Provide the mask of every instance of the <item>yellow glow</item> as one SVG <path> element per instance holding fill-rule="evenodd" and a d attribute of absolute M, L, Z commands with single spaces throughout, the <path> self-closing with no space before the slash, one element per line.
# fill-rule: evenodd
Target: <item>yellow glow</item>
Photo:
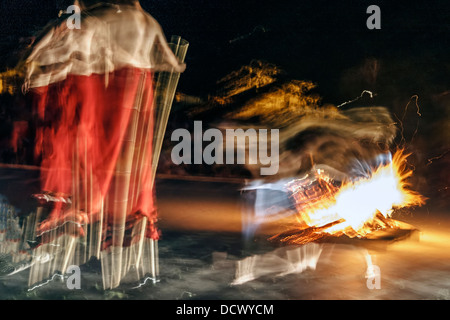
<path fill-rule="evenodd" d="M 24 76 L 23 75 L 19 70 L 15 69 L 11 69 L 6 71 L 2 73 L 0 73 L 0 94 L 4 94 L 7 93 L 11 95 L 13 95 L 16 89 L 17 89 L 17 85 L 20 81 L 20 78 Z"/>

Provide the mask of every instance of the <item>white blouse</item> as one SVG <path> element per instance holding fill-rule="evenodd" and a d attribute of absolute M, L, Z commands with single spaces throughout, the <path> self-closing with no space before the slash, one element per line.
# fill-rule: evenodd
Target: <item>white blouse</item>
<path fill-rule="evenodd" d="M 86 11 L 82 11 L 80 29 L 69 28 L 66 20 L 52 28 L 35 46 L 27 60 L 27 67 L 26 88 L 40 87 L 64 80 L 68 74 L 78 75 L 105 74 L 126 67 L 132 67 L 150 69 L 157 71 L 173 71 L 182 72 L 184 64 L 180 63 L 169 47 L 161 27 L 154 18 L 143 10 L 132 5 L 105 5 Z"/>

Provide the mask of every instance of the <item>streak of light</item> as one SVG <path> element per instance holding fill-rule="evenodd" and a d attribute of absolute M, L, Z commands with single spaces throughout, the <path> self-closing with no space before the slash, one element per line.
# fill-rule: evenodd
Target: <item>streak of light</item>
<path fill-rule="evenodd" d="M 39 237 L 46 233 L 56 230 L 61 227 L 68 223 L 72 223 L 81 228 L 85 224 L 81 224 L 81 223 L 69 220 L 51 229 L 46 230 L 41 233 L 37 235 Z M 59 246 L 58 244 L 57 246 Z"/>
<path fill-rule="evenodd" d="M 420 108 L 418 102 L 419 97 L 418 95 L 415 95 L 411 96 L 405 108 L 401 119 L 400 119 L 395 115 L 399 123 L 401 129 L 400 132 L 401 136 L 400 145 L 406 144 L 406 140 L 404 136 L 404 126 L 403 124 L 406 114 L 407 111 L 412 99 L 415 99 L 416 113 L 420 118 L 422 115 L 420 112 Z M 412 142 L 418 131 L 419 125 L 419 120 L 418 120 L 414 131 L 412 137 L 411 136 L 410 142 Z"/>
<path fill-rule="evenodd" d="M 54 274 L 50 279 L 45 282 L 28 289 L 29 292 L 41 287 L 44 287 L 42 286 L 46 285 L 51 282 L 57 277 L 58 277 L 62 280 L 60 281 L 64 280 L 64 276 L 60 274 Z"/>
<path fill-rule="evenodd" d="M 153 277 L 146 277 L 143 282 L 141 282 L 138 286 L 134 287 L 131 288 L 133 289 L 137 289 L 145 285 L 149 280 L 153 282 L 151 283 L 155 283 L 159 282 L 159 280 Z"/>
<path fill-rule="evenodd" d="M 361 94 L 359 96 L 352 100 L 347 101 L 337 106 L 337 108 L 339 108 L 343 106 L 354 102 L 357 101 L 363 97 L 365 93 L 369 94 L 370 98 L 372 98 L 377 95 L 368 90 L 363 90 Z"/>
<path fill-rule="evenodd" d="M 428 160 L 427 166 L 431 165 L 434 162 L 432 161 L 438 160 L 442 158 L 447 155 L 450 151 L 450 149 L 449 149 L 443 153 L 442 154 L 428 159 L 427 162 Z"/>

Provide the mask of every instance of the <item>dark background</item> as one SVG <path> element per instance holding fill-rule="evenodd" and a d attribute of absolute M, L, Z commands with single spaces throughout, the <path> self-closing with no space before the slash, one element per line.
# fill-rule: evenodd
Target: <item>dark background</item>
<path fill-rule="evenodd" d="M 450 3 L 443 1 L 346 1 L 333 2 L 320 0 L 316 1 L 228 0 L 224 1 L 212 0 L 183 0 L 165 1 L 141 0 L 142 6 L 160 22 L 168 38 L 173 34 L 180 34 L 191 43 L 187 60 L 189 68 L 180 84 L 180 89 L 194 93 L 207 93 L 210 85 L 220 77 L 254 59 L 262 59 L 278 65 L 297 78 L 308 79 L 319 83 L 325 97 L 335 97 L 332 88 L 338 84 L 342 71 L 359 64 L 366 58 L 409 60 L 415 64 L 415 69 L 427 64 L 433 80 L 445 82 L 449 64 L 442 65 L 447 58 L 450 27 Z M 38 1 L 26 0 L 5 0 L 0 3 L 1 64 L 3 68 L 8 65 L 13 65 L 17 56 L 13 55 L 25 38 L 33 35 L 73 2 L 69 0 Z M 377 4 L 381 10 L 381 30 L 370 30 L 365 26 L 368 15 L 365 11 L 370 4 Z M 419 84 L 415 84 L 421 79 L 409 78 L 411 89 L 419 91 L 425 89 Z"/>

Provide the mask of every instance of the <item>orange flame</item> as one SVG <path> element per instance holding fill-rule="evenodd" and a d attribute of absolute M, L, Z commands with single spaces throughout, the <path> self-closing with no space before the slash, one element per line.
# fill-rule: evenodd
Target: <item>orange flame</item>
<path fill-rule="evenodd" d="M 293 197 L 296 204 L 301 203 L 301 209 L 297 206 L 299 210 L 298 219 L 303 226 L 311 227 L 318 231 L 330 234 L 345 234 L 351 237 L 362 237 L 373 231 L 379 226 L 387 224 L 375 223 L 390 218 L 395 209 L 423 205 L 426 199 L 418 193 L 410 189 L 410 185 L 408 181 L 413 172 L 406 168 L 406 160 L 410 154 L 405 155 L 402 149 L 394 154 L 392 161 L 388 164 L 380 166 L 370 173 L 369 177 L 353 182 L 344 183 L 341 187 L 334 186 L 329 178 L 320 171 L 317 171 L 319 183 L 317 189 L 296 191 L 295 183 L 287 187 L 293 192 Z M 308 201 L 305 209 L 305 199 Z"/>

